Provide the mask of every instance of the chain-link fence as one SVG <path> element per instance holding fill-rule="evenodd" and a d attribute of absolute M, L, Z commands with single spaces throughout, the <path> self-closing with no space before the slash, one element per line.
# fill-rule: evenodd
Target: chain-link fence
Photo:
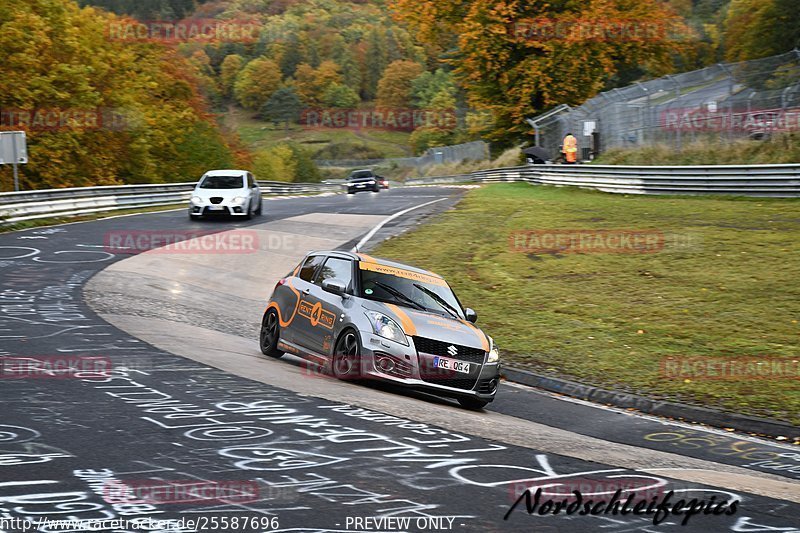
<path fill-rule="evenodd" d="M 394 164 L 398 166 L 411 167 L 421 169 L 430 165 L 466 161 L 480 161 L 489 159 L 489 145 L 483 141 L 474 141 L 456 145 L 442 146 L 429 148 L 425 153 L 417 157 L 359 160 L 315 160 L 316 164 L 321 167 L 359 168 L 380 165 Z"/>
<path fill-rule="evenodd" d="M 555 158 L 559 154 L 561 142 L 569 131 L 578 138 L 581 158 L 586 159 L 611 148 L 645 146 L 659 143 L 670 145 L 679 150 L 688 143 L 703 140 L 710 142 L 723 142 L 741 138 L 764 139 L 778 132 L 800 130 L 800 49 L 767 58 L 737 63 L 719 64 L 691 72 L 667 76 L 602 93 L 576 108 L 565 106 L 528 120 L 537 133 L 537 143 Z"/>

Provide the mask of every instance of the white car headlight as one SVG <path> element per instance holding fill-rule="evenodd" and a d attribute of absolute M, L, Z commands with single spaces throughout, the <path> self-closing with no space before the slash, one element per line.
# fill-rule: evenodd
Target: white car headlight
<path fill-rule="evenodd" d="M 197 196 L 192 196 L 191 199 L 191 203 L 195 204 L 199 204 L 198 205 L 203 203 L 203 199 L 201 197 Z"/>
<path fill-rule="evenodd" d="M 401 327 L 391 318 L 381 313 L 373 311 L 366 311 L 365 314 L 369 319 L 375 334 L 385 338 L 402 344 L 408 346 L 408 342 L 405 334 Z"/>
<path fill-rule="evenodd" d="M 245 197 L 237 196 L 231 200 L 231 204 L 236 205 L 242 205 L 245 201 L 246 200 Z"/>
<path fill-rule="evenodd" d="M 493 363 L 499 361 L 499 353 L 497 348 L 494 344 L 493 339 L 489 336 L 490 345 L 490 349 L 489 354 L 487 359 L 487 363 Z"/>

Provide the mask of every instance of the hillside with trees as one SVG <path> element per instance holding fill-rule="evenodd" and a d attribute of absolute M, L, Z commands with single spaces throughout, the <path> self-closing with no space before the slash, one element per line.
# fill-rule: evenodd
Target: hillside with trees
<path fill-rule="evenodd" d="M 193 180 L 208 168 L 241 164 L 248 156 L 235 150 L 220 132 L 199 89 L 200 83 L 193 66 L 175 50 L 155 44 L 124 43 L 107 39 L 107 29 L 117 16 L 91 8 L 81 8 L 72 0 L 0 0 L 0 108 L 2 129 L 27 131 L 30 162 L 20 168 L 23 189 Z M 0 169 L 0 178 L 5 190 L 9 190 L 11 171 L 7 165 Z"/>
<path fill-rule="evenodd" d="M 800 16 L 790 0 L 586 0 L 579 2 L 468 0 L 447 3 L 436 0 L 32 0 L 24 2 L 0 0 L 0 108 L 13 111 L 94 110 L 105 124 L 86 125 L 62 116 L 59 127 L 30 127 L 5 115 L 2 129 L 28 129 L 32 162 L 22 170 L 25 188 L 189 180 L 208 167 L 252 165 L 263 179 L 319 180 L 312 158 L 365 158 L 417 154 L 432 146 L 484 139 L 499 149 L 525 140 L 531 131 L 523 119 L 563 103 L 577 105 L 601 91 L 671 72 L 694 69 L 723 60 L 747 60 L 789 50 L 800 42 Z M 405 129 L 336 128 L 323 120 L 319 129 L 309 127 L 309 116 L 378 109 L 432 113 L 449 120 L 421 121 Z M 163 22 L 204 21 L 250 28 L 246 38 L 197 36 L 173 40 L 119 33 L 119 28 L 148 31 Z M 572 31 L 547 39 L 536 33 L 544 27 L 576 28 L 590 23 L 602 30 L 621 22 L 654 31 L 645 35 L 588 37 Z M 242 133 L 251 151 L 241 149 L 236 132 Z M 7 188 L 8 168 L 0 171 Z M 231 123 L 231 131 L 217 122 Z"/>

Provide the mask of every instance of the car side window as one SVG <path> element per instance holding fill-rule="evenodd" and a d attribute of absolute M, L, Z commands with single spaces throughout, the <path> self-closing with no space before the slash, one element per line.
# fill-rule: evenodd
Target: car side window
<path fill-rule="evenodd" d="M 323 262 L 324 256 L 318 255 L 308 257 L 302 266 L 299 273 L 299 277 L 304 281 L 311 282 L 314 274 L 318 266 Z"/>
<path fill-rule="evenodd" d="M 253 188 L 255 185 L 253 175 L 250 173 L 247 174 L 248 182 L 248 186 L 249 188 Z"/>
<path fill-rule="evenodd" d="M 315 284 L 321 285 L 324 280 L 329 279 L 336 279 L 344 282 L 350 289 L 353 276 L 353 260 L 345 259 L 334 257 L 329 257 L 326 261 L 315 281 Z"/>

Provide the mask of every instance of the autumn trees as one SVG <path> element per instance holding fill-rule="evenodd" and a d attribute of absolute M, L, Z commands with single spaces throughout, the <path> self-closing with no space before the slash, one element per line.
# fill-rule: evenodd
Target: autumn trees
<path fill-rule="evenodd" d="M 497 140 L 509 139 L 529 130 L 524 118 L 559 104 L 579 104 L 600 91 L 611 75 L 630 64 L 651 75 L 661 74 L 672 67 L 672 54 L 679 51 L 682 43 L 671 36 L 681 34 L 672 27 L 681 25 L 681 20 L 665 3 L 655 0 L 584 0 L 577 2 L 464 0 L 456 2 L 442 2 L 435 0 L 392 0 L 391 6 L 399 20 L 403 21 L 429 48 L 440 52 L 445 62 L 452 66 L 460 85 L 466 90 L 470 106 L 491 112 L 493 118 L 486 132 L 489 138 Z M 634 24 L 649 32 L 632 31 L 626 35 L 602 33 L 614 25 Z"/>
<path fill-rule="evenodd" d="M 725 20 L 725 43 L 727 60 L 738 61 L 761 58 L 786 52 L 800 46 L 800 10 L 795 0 L 731 0 Z"/>
<path fill-rule="evenodd" d="M 72 0 L 0 0 L 0 109 L 5 112 L 1 128 L 27 130 L 30 163 L 20 168 L 24 189 L 38 188 L 193 180 L 208 168 L 229 166 L 236 163 L 235 155 L 209 115 L 199 90 L 200 80 L 197 68 L 187 59 L 169 48 L 155 44 L 122 42 L 108 38 L 108 26 L 115 16 L 90 8 L 81 8 Z M 2 186 L 9 190 L 8 170 L 1 170 Z M 25 119 L 30 115 L 49 118 L 39 121 Z M 64 117 L 85 117 L 79 120 Z"/>

